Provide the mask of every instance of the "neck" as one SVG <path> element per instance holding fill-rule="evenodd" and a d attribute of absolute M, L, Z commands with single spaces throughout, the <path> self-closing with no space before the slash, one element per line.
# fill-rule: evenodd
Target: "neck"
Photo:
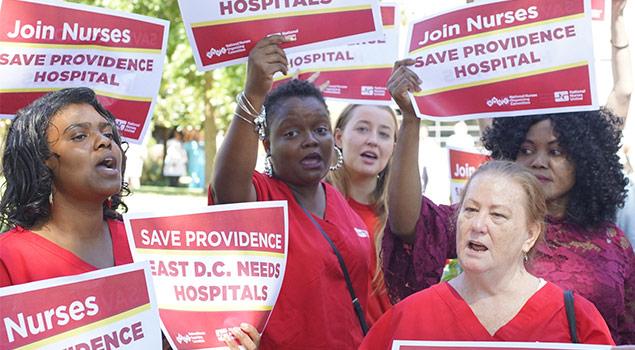
<path fill-rule="evenodd" d="M 530 285 L 535 283 L 537 288 L 538 279 L 526 271 L 523 262 L 516 268 L 510 269 L 505 266 L 506 272 L 491 271 L 476 273 L 465 271 L 449 282 L 461 295 L 469 305 L 471 301 L 486 297 L 501 297 L 515 294 L 520 290 L 519 286 L 523 286 Z"/>
<path fill-rule="evenodd" d="M 482 325 L 491 335 L 495 335 L 499 329 L 510 322 L 520 311 L 525 304 L 538 289 L 540 280 L 530 274 L 522 267 L 501 277 L 484 276 L 487 274 L 471 273 L 467 270 L 450 282 L 472 311 Z"/>
<path fill-rule="evenodd" d="M 43 231 L 54 237 L 72 237 L 76 239 L 85 240 L 95 239 L 104 235 L 104 222 L 102 204 L 94 201 L 78 201 L 75 199 L 69 199 L 57 195 L 54 199 L 51 216 L 47 223 L 43 224 L 42 231 Z"/>
<path fill-rule="evenodd" d="M 568 203 L 569 197 L 568 195 L 560 197 L 547 201 L 547 214 L 553 217 L 560 218 L 565 216 L 566 212 L 566 208 Z"/>
<path fill-rule="evenodd" d="M 348 196 L 352 198 L 356 201 L 363 204 L 370 204 L 372 201 L 372 195 L 377 185 L 377 176 L 360 176 L 350 175 L 348 182 Z"/>

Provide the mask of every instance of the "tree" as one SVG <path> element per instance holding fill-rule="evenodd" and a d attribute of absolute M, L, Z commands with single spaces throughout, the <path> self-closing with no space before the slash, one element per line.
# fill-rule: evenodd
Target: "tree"
<path fill-rule="evenodd" d="M 203 128 L 205 136 L 206 166 L 206 181 L 210 180 L 217 148 L 216 141 L 217 134 L 226 130 L 235 107 L 234 99 L 244 84 L 245 64 L 203 72 L 197 70 L 176 0 L 69 0 L 76 3 L 80 3 L 149 16 L 170 21 L 170 25 L 166 56 L 162 81 L 153 117 L 153 124 L 168 128 L 192 126 L 196 128 Z"/>

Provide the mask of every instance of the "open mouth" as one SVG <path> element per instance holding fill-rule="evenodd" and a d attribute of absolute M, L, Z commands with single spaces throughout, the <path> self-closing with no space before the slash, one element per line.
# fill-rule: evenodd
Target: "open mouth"
<path fill-rule="evenodd" d="M 114 158 L 112 157 L 107 157 L 97 164 L 97 167 L 100 167 L 112 170 L 116 169 L 116 163 Z"/>
<path fill-rule="evenodd" d="M 309 168 L 313 168 L 321 166 L 322 162 L 322 157 L 317 153 L 311 153 L 303 158 L 300 163 L 305 167 Z"/>
<path fill-rule="evenodd" d="M 361 154 L 362 157 L 376 160 L 378 158 L 376 154 L 369 152 L 365 152 Z"/>
<path fill-rule="evenodd" d="M 469 242 L 468 245 L 468 247 L 472 250 L 479 252 L 487 251 L 488 249 L 485 245 L 475 242 Z"/>

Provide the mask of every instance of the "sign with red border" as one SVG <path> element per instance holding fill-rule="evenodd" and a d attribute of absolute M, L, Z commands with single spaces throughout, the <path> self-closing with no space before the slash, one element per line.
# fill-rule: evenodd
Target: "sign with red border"
<path fill-rule="evenodd" d="M 449 349 L 458 350 L 532 350 L 538 349 L 549 350 L 609 350 L 613 347 L 607 345 L 593 345 L 577 344 L 555 343 L 527 342 L 469 342 L 459 341 L 455 342 L 443 341 L 415 341 L 393 340 L 392 350 L 445 350 Z"/>
<path fill-rule="evenodd" d="M 321 47 L 329 47 L 361 41 L 381 39 L 381 21 L 378 0 L 186 0 L 179 0 L 179 5 L 188 37 L 199 72 L 246 62 L 251 49 L 265 36 L 275 34 L 282 34 L 293 40 L 280 45 L 288 53 L 310 50 Z"/>
<path fill-rule="evenodd" d="M 78 275 L 57 278 L 0 288 L 0 349 L 86 349 L 111 348 L 160 349 L 162 344 L 158 311 L 150 274 L 150 265 L 146 262 L 112 267 Z"/>
<path fill-rule="evenodd" d="M 231 335 L 230 328 L 238 326 L 244 322 L 252 324 L 262 334 L 278 296 L 285 272 L 288 242 L 288 217 L 286 201 L 271 201 L 209 206 L 196 211 L 155 213 L 139 213 L 123 214 L 134 261 L 149 261 L 153 280 L 156 287 L 159 310 L 163 330 L 174 349 L 225 349 L 224 334 Z"/>
<path fill-rule="evenodd" d="M 0 118 L 12 118 L 19 109 L 25 107 L 42 95 L 62 88 L 87 86 L 95 90 L 102 105 L 116 117 L 118 126 L 123 136 L 131 143 L 141 143 L 152 116 L 161 81 L 169 27 L 170 22 L 145 16 L 66 2 L 47 0 L 0 0 L 0 83 Z"/>
<path fill-rule="evenodd" d="M 467 182 L 476 169 L 482 164 L 491 159 L 485 151 L 481 151 L 474 149 L 464 149 L 448 145 L 445 146 L 448 150 L 450 170 L 451 198 L 451 203 L 458 203 L 463 190 Z"/>
<path fill-rule="evenodd" d="M 417 60 L 413 69 L 423 81 L 420 92 L 414 93 L 411 97 L 418 115 L 427 119 L 449 121 L 478 118 L 578 111 L 598 109 L 593 56 L 590 0 L 527 0 L 505 1 L 496 0 L 469 4 L 458 9 L 410 23 L 408 33 L 406 56 Z"/>
<path fill-rule="evenodd" d="M 325 98 L 352 103 L 389 105 L 393 102 L 386 88 L 386 83 L 391 75 L 393 63 L 398 59 L 399 44 L 400 10 L 397 4 L 385 3 L 380 3 L 381 16 L 384 36 L 382 40 L 370 41 L 295 53 L 287 55 L 290 65 L 289 75 L 283 76 L 279 73 L 274 78 L 274 86 L 292 78 L 296 71 L 299 71 L 299 79 L 305 80 L 318 71 L 320 76 L 313 82 L 318 86 L 329 82 L 323 93 Z"/>

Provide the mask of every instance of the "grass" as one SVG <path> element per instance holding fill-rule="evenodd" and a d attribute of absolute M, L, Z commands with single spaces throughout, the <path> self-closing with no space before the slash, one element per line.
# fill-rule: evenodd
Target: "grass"
<path fill-rule="evenodd" d="M 132 193 L 158 194 L 161 195 L 187 196 L 200 196 L 202 197 L 207 196 L 207 189 L 191 189 L 187 187 L 156 186 L 152 185 L 143 185 L 138 189 L 131 190 Z"/>

